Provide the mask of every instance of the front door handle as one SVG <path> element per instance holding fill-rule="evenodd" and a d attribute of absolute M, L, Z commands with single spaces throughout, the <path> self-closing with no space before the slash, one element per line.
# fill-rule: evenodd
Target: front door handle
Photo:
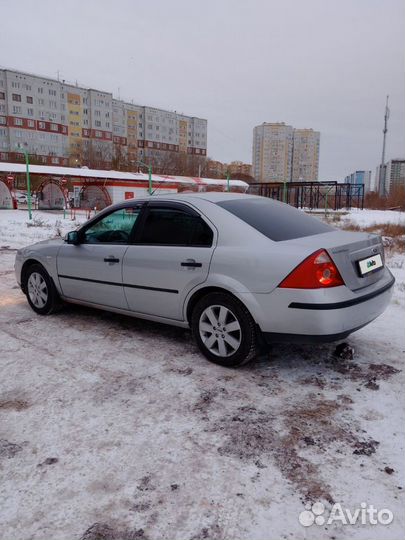
<path fill-rule="evenodd" d="M 181 266 L 186 267 L 193 268 L 202 267 L 202 263 L 198 262 L 192 259 L 188 259 L 188 260 L 181 262 Z"/>
<path fill-rule="evenodd" d="M 104 262 L 111 264 L 119 263 L 120 261 L 120 259 L 113 256 L 109 256 L 104 258 Z"/>

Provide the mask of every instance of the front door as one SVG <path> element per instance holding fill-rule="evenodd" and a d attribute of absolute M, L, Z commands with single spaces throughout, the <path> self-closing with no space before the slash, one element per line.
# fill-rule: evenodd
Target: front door
<path fill-rule="evenodd" d="M 129 308 L 135 312 L 153 315 L 178 320 L 184 319 L 182 311 L 185 299 L 190 290 L 206 280 L 215 242 L 215 232 L 212 226 L 192 208 L 182 204 L 156 201 L 148 204 L 143 225 L 136 234 L 134 244 L 129 246 L 124 256 L 123 271 L 123 285 Z"/>
<path fill-rule="evenodd" d="M 57 260 L 58 276 L 63 294 L 66 298 L 109 307 L 128 309 L 122 283 L 122 269 L 123 259 L 129 243 L 132 230 L 140 212 L 140 207 L 127 207 L 111 212 L 85 227 L 80 232 L 80 245 L 64 244 L 59 251 Z"/>

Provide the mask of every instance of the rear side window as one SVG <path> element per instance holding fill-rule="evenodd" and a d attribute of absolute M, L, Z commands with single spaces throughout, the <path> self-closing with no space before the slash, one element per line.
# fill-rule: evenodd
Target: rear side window
<path fill-rule="evenodd" d="M 138 243 L 152 245 L 166 245 L 208 247 L 212 245 L 213 233 L 209 226 L 198 215 L 190 214 L 182 210 L 163 207 L 161 208 L 149 208 L 143 229 Z"/>
<path fill-rule="evenodd" d="M 265 198 L 252 198 L 219 202 L 217 204 L 245 222 L 273 241 L 283 241 L 313 235 L 332 231 L 334 229 L 320 221 L 289 205 Z"/>

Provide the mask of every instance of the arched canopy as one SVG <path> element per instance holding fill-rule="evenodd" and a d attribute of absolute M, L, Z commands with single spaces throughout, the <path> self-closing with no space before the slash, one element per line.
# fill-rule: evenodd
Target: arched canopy
<path fill-rule="evenodd" d="M 61 181 L 53 179 L 47 179 L 40 184 L 38 191 L 38 209 L 63 209 L 66 205 L 67 202 L 64 188 Z"/>
<path fill-rule="evenodd" d="M 80 208 L 101 210 L 108 206 L 112 204 L 111 198 L 106 188 L 102 186 L 92 185 L 84 185 L 80 192 Z"/>
<path fill-rule="evenodd" d="M 8 184 L 4 181 L 0 179 L 0 209 L 12 209 L 13 207 L 13 197 Z"/>

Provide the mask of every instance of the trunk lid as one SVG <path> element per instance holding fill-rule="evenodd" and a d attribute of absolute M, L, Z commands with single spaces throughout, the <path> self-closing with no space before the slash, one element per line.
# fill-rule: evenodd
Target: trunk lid
<path fill-rule="evenodd" d="M 383 273 L 384 266 L 377 270 L 362 276 L 360 272 L 359 261 L 380 254 L 384 265 L 384 250 L 381 237 L 375 234 L 351 232 L 335 230 L 317 235 L 302 238 L 289 242 L 298 244 L 301 246 L 313 247 L 313 252 L 323 247 L 329 254 L 339 271 L 347 287 L 354 291 L 367 287 L 379 281 L 383 277 Z"/>

